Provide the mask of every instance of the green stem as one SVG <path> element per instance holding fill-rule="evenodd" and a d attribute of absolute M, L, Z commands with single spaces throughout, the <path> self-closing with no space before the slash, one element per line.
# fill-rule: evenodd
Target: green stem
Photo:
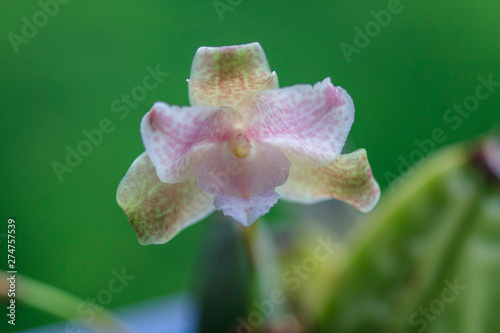
<path fill-rule="evenodd" d="M 239 230 L 242 238 L 243 244 L 248 261 L 250 272 L 252 276 L 255 274 L 256 266 L 255 259 L 255 254 L 253 249 L 254 237 L 254 231 L 252 226 L 248 227 L 241 226 Z M 254 222 L 258 224 L 258 221 Z"/>
<path fill-rule="evenodd" d="M 38 309 L 68 321 L 73 321 L 86 328 L 96 332 L 121 332 L 119 333 L 132 332 L 128 328 L 109 312 L 103 309 L 100 311 L 95 311 L 95 318 L 91 321 L 85 320 L 77 317 L 77 309 L 87 302 L 67 292 L 50 285 L 35 280 L 16 273 L 16 300 L 34 308 Z M 9 288 L 7 277 L 11 276 L 4 271 L 0 271 L 0 291 L 6 296 Z"/>

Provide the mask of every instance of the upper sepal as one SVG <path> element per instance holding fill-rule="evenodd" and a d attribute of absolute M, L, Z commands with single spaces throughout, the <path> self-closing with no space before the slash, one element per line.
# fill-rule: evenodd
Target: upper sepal
<path fill-rule="evenodd" d="M 188 81 L 189 95 L 191 105 L 204 105 L 217 107 L 222 106 L 234 107 L 247 96 L 259 91 L 279 88 L 278 79 L 276 73 L 271 71 L 265 54 L 259 43 L 251 43 L 242 45 L 218 47 L 201 47 L 197 50 L 192 64 L 190 77 Z"/>

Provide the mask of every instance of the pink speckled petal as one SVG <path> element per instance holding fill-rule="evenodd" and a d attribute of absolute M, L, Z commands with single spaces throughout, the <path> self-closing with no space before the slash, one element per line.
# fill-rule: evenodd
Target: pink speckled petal
<path fill-rule="evenodd" d="M 286 184 L 276 189 L 283 199 L 294 202 L 304 203 L 308 204 L 322 201 L 326 199 L 333 198 L 346 202 L 363 212 L 368 212 L 374 207 L 378 200 L 380 195 L 380 187 L 374 178 L 364 149 L 359 149 L 352 153 L 348 154 L 339 155 L 335 161 L 326 167 L 316 168 L 305 168 L 293 166 L 290 171 L 289 177 Z"/>
<path fill-rule="evenodd" d="M 268 212 L 279 196 L 274 191 L 275 187 L 284 184 L 288 176 L 291 165 L 287 158 L 276 148 L 268 144 L 253 142 L 250 153 L 247 157 L 241 158 L 234 157 L 227 147 L 216 146 L 208 150 L 193 171 L 201 189 L 215 196 L 214 203 L 217 209 L 221 209 L 225 215 L 231 216 L 246 226 L 260 216 Z"/>
<path fill-rule="evenodd" d="M 201 191 L 198 187 L 194 176 L 179 184 L 170 184 L 162 183 L 158 178 L 153 165 L 147 154 L 143 152 L 133 163 L 118 187 L 117 194 L 117 202 L 124 211 L 134 229 L 141 244 L 159 244 L 167 242 L 183 229 L 204 218 L 214 210 L 212 203 L 213 196 Z"/>
<path fill-rule="evenodd" d="M 218 47 L 201 47 L 197 50 L 192 64 L 191 75 L 188 81 L 190 105 L 226 106 L 234 108 L 242 99 L 251 94 L 262 90 L 278 88 L 278 80 L 275 72 L 271 73 L 265 54 L 259 43 L 252 43 L 242 45 Z"/>
<path fill-rule="evenodd" d="M 294 165 L 305 167 L 316 167 L 325 166 L 333 162 L 341 152 L 354 119 L 354 106 L 352 100 L 345 90 L 339 87 L 333 87 L 329 77 L 313 86 L 307 85 L 300 85 L 274 90 L 263 91 L 248 97 L 237 106 L 237 110 L 243 114 L 245 131 L 252 139 L 270 143 L 280 148 Z"/>
<path fill-rule="evenodd" d="M 172 106 L 158 101 L 153 107 L 143 118 L 141 124 L 141 134 L 146 151 L 156 169 L 157 175 L 162 182 L 169 183 L 176 183 L 181 182 L 191 177 L 193 168 L 207 149 L 215 144 L 219 144 L 229 137 L 235 124 L 241 122 L 241 115 L 229 108 L 221 108 L 217 109 L 205 106 L 185 107 Z"/>
<path fill-rule="evenodd" d="M 279 196 L 275 191 L 270 190 L 266 190 L 247 198 L 242 198 L 223 193 L 216 196 L 214 200 L 214 204 L 215 208 L 222 211 L 226 216 L 230 216 L 245 226 L 249 226 L 255 222 L 259 217 L 268 213 L 270 209 L 278 200 Z"/>

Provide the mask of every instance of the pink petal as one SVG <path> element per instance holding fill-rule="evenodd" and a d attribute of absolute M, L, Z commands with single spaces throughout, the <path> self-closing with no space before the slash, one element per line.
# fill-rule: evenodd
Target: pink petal
<path fill-rule="evenodd" d="M 333 198 L 349 203 L 362 212 L 368 212 L 374 207 L 378 200 L 380 195 L 380 187 L 374 178 L 364 149 L 360 149 L 350 154 L 339 155 L 335 161 L 326 167 L 316 168 L 304 168 L 295 166 L 291 168 L 288 180 L 286 184 L 276 189 L 282 198 L 289 201 L 303 203 L 315 203 L 326 199 Z"/>
<path fill-rule="evenodd" d="M 259 217 L 267 214 L 272 206 L 278 201 L 279 195 L 275 192 L 271 190 L 266 190 L 245 199 L 224 193 L 217 195 L 214 200 L 214 204 L 215 208 L 222 211 L 226 216 L 230 216 L 245 226 L 249 226 L 255 222 Z"/>
<path fill-rule="evenodd" d="M 190 101 L 191 105 L 226 106 L 234 108 L 242 99 L 251 94 L 262 90 L 278 88 L 278 80 L 275 72 L 271 73 L 267 59 L 262 48 L 259 43 L 252 43 L 243 45 L 219 47 L 200 47 L 196 53 L 192 65 L 190 78 L 188 82 Z"/>
<path fill-rule="evenodd" d="M 217 109 L 205 106 L 185 107 L 172 106 L 158 101 L 153 107 L 143 118 L 141 124 L 141 134 L 146 151 L 155 167 L 158 177 L 162 182 L 171 183 L 182 182 L 192 176 L 191 171 L 201 157 L 204 151 L 214 144 L 225 141 L 230 135 L 235 124 L 241 122 L 241 115 L 229 108 L 221 108 Z"/>
<path fill-rule="evenodd" d="M 282 89 L 264 91 L 250 96 L 237 106 L 237 110 L 245 116 L 245 131 L 252 139 L 268 142 L 280 148 L 294 165 L 305 167 L 316 167 L 328 165 L 340 154 L 354 119 L 354 106 L 352 100 L 345 90 L 339 87 L 333 87 L 329 77 L 313 86 L 307 85 L 298 85 Z"/>
<path fill-rule="evenodd" d="M 274 191 L 275 187 L 284 184 L 288 176 L 291 165 L 287 158 L 278 149 L 267 144 L 253 142 L 248 157 L 237 158 L 232 155 L 228 147 L 216 146 L 207 151 L 193 171 L 201 189 L 215 196 L 214 203 L 217 209 L 221 209 L 225 215 L 232 216 L 244 225 L 251 223 L 260 216 L 268 212 L 271 206 L 275 204 L 278 196 Z"/>
<path fill-rule="evenodd" d="M 140 243 L 144 245 L 165 243 L 186 227 L 204 218 L 214 210 L 212 204 L 212 197 L 199 189 L 194 177 L 177 184 L 169 184 L 163 183 L 158 179 L 154 167 L 147 154 L 143 152 L 133 163 L 118 187 L 117 194 L 117 202 L 125 212 L 136 233 Z"/>

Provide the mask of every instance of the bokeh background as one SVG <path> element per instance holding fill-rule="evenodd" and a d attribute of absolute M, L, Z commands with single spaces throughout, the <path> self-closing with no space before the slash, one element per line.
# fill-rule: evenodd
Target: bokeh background
<path fill-rule="evenodd" d="M 374 174 L 385 192 L 391 179 L 388 173 L 399 175 L 400 157 L 407 158 L 417 147 L 414 141 L 430 138 L 435 128 L 442 128 L 447 138 L 435 148 L 477 137 L 499 123 L 500 90 L 493 93 L 455 129 L 443 118 L 447 110 L 475 93 L 479 76 L 500 81 L 499 1 L 493 0 L 467 1 L 445 0 L 402 0 L 400 12 L 348 61 L 341 50 L 341 42 L 355 46 L 355 26 L 363 29 L 373 18 L 370 12 L 386 9 L 390 1 L 272 1 L 266 0 L 220 1 L 231 8 L 220 15 L 211 0 L 203 1 L 72 1 L 59 5 L 58 12 L 30 38 L 15 47 L 8 38 L 10 32 L 21 36 L 25 17 L 33 23 L 33 15 L 42 10 L 38 1 L 3 0 L 0 4 L 0 47 L 1 153 L 0 230 L 1 268 L 6 266 L 6 226 L 8 218 L 16 219 L 16 262 L 20 273 L 70 292 L 82 298 L 92 297 L 109 282 L 113 269 L 126 271 L 137 278 L 109 303 L 111 309 L 191 289 L 202 243 L 213 220 L 193 225 L 164 246 L 141 246 L 115 199 L 116 187 L 133 160 L 144 150 L 139 133 L 140 120 L 154 102 L 159 100 L 178 105 L 188 105 L 187 82 L 193 56 L 198 46 L 221 46 L 259 41 L 264 48 L 272 69 L 277 72 L 281 86 L 317 82 L 328 76 L 350 93 L 356 105 L 356 118 L 345 149 L 366 148 Z M 53 161 L 65 164 L 67 146 L 74 149 L 84 137 L 82 131 L 96 129 L 103 118 L 110 118 L 114 127 L 81 163 L 59 180 L 53 169 Z M 127 116 L 113 111 L 112 103 L 142 84 L 148 66 L 170 74 L 142 100 L 134 100 Z M 58 321 L 55 317 L 18 304 L 16 331 Z M 279 204 L 266 219 L 271 224 L 283 219 L 290 206 Z"/>

